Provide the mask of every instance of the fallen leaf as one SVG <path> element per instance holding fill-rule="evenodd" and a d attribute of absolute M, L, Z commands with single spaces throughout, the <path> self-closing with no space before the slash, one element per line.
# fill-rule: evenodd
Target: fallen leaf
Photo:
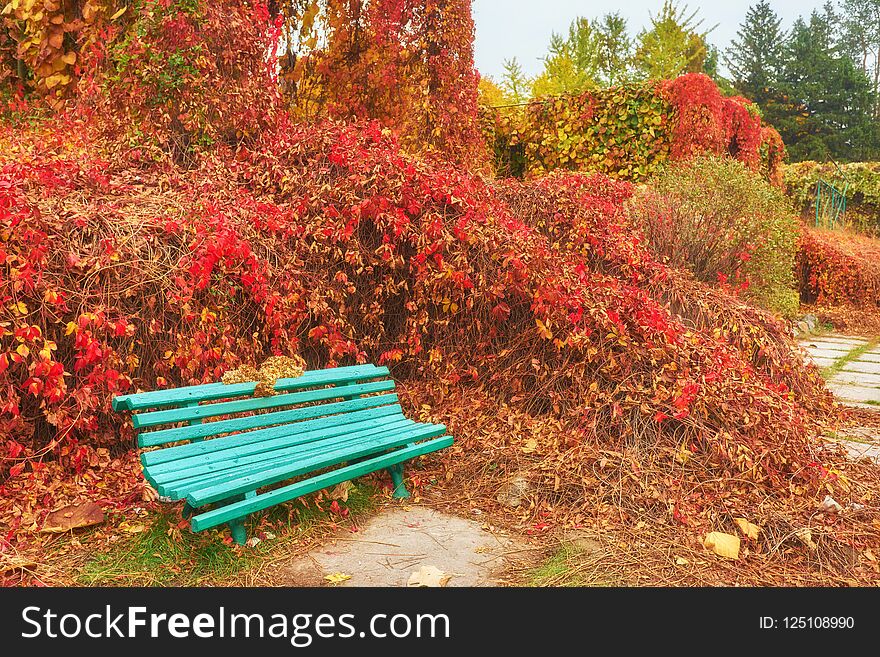
<path fill-rule="evenodd" d="M 349 493 L 355 486 L 349 481 L 345 481 L 335 486 L 330 492 L 328 496 L 331 500 L 335 499 L 344 502 L 348 500 Z"/>
<path fill-rule="evenodd" d="M 736 518 L 734 521 L 742 533 L 751 540 L 758 540 L 761 529 L 758 525 L 753 524 L 744 518 Z"/>
<path fill-rule="evenodd" d="M 0 574 L 4 574 L 16 570 L 23 569 L 27 570 L 37 568 L 37 563 L 28 559 L 9 557 L 0 558 Z"/>
<path fill-rule="evenodd" d="M 145 526 L 141 524 L 134 524 L 136 525 L 131 525 L 124 527 L 124 531 L 134 534 L 137 533 L 141 533 L 145 531 Z"/>
<path fill-rule="evenodd" d="M 347 580 L 352 579 L 350 575 L 340 572 L 336 572 L 325 576 L 324 579 L 328 581 L 331 585 L 338 585 Z"/>
<path fill-rule="evenodd" d="M 407 583 L 407 587 L 445 587 L 452 575 L 448 575 L 434 566 L 428 566 L 422 566 L 419 570 L 412 573 Z"/>
<path fill-rule="evenodd" d="M 720 557 L 731 559 L 739 559 L 740 541 L 739 537 L 729 534 L 721 532 L 710 532 L 705 538 L 703 543 L 706 548 L 711 550 Z"/>
<path fill-rule="evenodd" d="M 101 508 L 92 501 L 79 504 L 73 504 L 51 512 L 47 516 L 41 531 L 47 533 L 62 533 L 78 528 L 92 526 L 104 522 L 104 514 Z"/>
<path fill-rule="evenodd" d="M 676 565 L 688 565 L 690 562 L 686 558 L 682 557 L 676 557 L 675 561 Z"/>
<path fill-rule="evenodd" d="M 537 440 L 533 438 L 529 438 L 525 443 L 521 449 L 523 453 L 527 454 L 536 451 L 537 447 Z"/>
<path fill-rule="evenodd" d="M 818 545 L 812 540 L 812 534 L 810 530 L 806 528 L 800 528 L 795 531 L 794 534 L 801 542 L 809 548 L 813 550 L 817 549 Z"/>

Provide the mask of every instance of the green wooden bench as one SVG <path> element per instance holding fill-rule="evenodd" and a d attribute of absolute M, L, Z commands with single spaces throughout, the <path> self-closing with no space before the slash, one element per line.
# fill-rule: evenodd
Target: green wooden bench
<path fill-rule="evenodd" d="M 132 411 L 145 478 L 169 501 L 185 500 L 183 514 L 196 532 L 227 523 L 237 544 L 247 542 L 243 520 L 250 514 L 377 470 L 388 469 L 394 484 L 394 497 L 408 497 L 403 481 L 403 461 L 450 446 L 454 442 L 444 426 L 415 422 L 404 417 L 387 367 L 362 365 L 304 372 L 301 377 L 277 380 L 273 397 L 253 397 L 256 383 L 229 384 L 218 383 L 118 396 L 111 402 L 115 411 Z"/>

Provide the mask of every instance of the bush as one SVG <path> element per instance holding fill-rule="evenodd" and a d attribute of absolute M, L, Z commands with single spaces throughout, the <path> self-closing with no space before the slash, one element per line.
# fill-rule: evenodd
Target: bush
<path fill-rule="evenodd" d="M 642 181 L 651 177 L 669 160 L 682 160 L 704 153 L 729 156 L 742 162 L 751 170 L 760 171 L 772 183 L 779 185 L 784 147 L 778 134 L 772 127 L 763 125 L 757 106 L 742 97 L 725 98 L 714 81 L 703 74 L 687 74 L 672 80 L 632 83 L 606 88 L 589 89 L 581 93 L 542 98 L 521 108 L 483 108 L 482 128 L 486 142 L 493 148 L 496 170 L 501 175 L 538 175 L 558 169 L 603 173 L 617 179 Z"/>
<path fill-rule="evenodd" d="M 861 162 L 842 164 L 839 169 L 834 163 L 821 164 L 813 161 L 806 161 L 784 166 L 784 182 L 786 191 L 806 220 L 813 222 L 815 217 L 816 182 L 820 178 L 833 184 L 841 190 L 846 189 L 847 202 L 844 223 L 863 232 L 874 233 L 880 232 L 880 162 Z"/>
<path fill-rule="evenodd" d="M 122 130 L 140 145 L 155 144 L 179 158 L 217 141 L 233 144 L 256 135 L 266 125 L 279 100 L 274 60 L 268 56 L 276 47 L 278 28 L 270 19 L 268 7 L 262 2 L 185 0 L 174 2 L 143 0 L 130 24 L 106 45 L 106 65 L 96 71 L 96 80 L 102 89 L 95 100 L 107 104 L 103 116 L 119 121 Z"/>
<path fill-rule="evenodd" d="M 847 231 L 833 230 L 805 229 L 801 237 L 797 260 L 797 268 L 801 299 L 807 303 L 832 304 L 851 304 L 857 306 L 877 305 L 880 300 L 880 241 Z"/>
<path fill-rule="evenodd" d="M 794 315 L 798 310 L 793 274 L 800 225 L 781 192 L 736 160 L 704 155 L 687 162 L 670 165 L 648 185 L 639 191 L 630 204 L 631 218 L 644 233 L 653 251 L 674 266 L 689 269 L 699 281 L 716 283 L 742 292 L 753 301 L 784 315 Z"/>

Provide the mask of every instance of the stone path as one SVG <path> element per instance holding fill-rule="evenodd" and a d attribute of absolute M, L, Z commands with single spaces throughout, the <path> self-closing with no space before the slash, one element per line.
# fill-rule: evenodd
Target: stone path
<path fill-rule="evenodd" d="M 850 406 L 872 409 L 880 412 L 880 344 L 871 345 L 871 341 L 865 337 L 825 334 L 801 340 L 801 345 L 806 351 L 806 359 L 823 368 L 838 364 L 842 365 L 829 378 L 828 387 L 834 394 L 839 403 Z M 846 429 L 845 435 L 839 435 L 831 440 L 842 445 L 852 459 L 869 458 L 880 465 L 880 435 L 871 427 L 856 427 Z"/>
<path fill-rule="evenodd" d="M 808 360 L 823 368 L 838 364 L 842 358 L 850 357 L 829 379 L 828 386 L 840 402 L 847 405 L 880 409 L 880 344 L 866 349 L 871 343 L 867 338 L 834 334 L 825 334 L 804 340 L 800 343 L 806 351 Z M 862 354 L 857 350 L 865 350 Z"/>
<path fill-rule="evenodd" d="M 432 567 L 449 577 L 444 586 L 496 586 L 504 583 L 505 572 L 525 564 L 534 553 L 534 549 L 522 540 L 496 528 L 491 528 L 478 522 L 442 513 L 426 507 L 405 506 L 386 509 L 371 519 L 355 533 L 343 532 L 303 557 L 281 568 L 273 577 L 277 584 L 292 586 L 320 586 L 329 584 L 326 577 L 341 574 L 339 586 L 382 586 L 405 587 L 413 573 L 424 567 Z"/>

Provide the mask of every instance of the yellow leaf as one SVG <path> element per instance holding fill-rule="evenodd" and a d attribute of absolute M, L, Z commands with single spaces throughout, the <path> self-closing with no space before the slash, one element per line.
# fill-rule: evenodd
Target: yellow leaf
<path fill-rule="evenodd" d="M 21 315 L 26 315 L 28 311 L 27 306 L 22 302 L 18 302 L 11 305 L 10 308 L 15 312 Z"/>
<path fill-rule="evenodd" d="M 110 18 L 111 21 L 116 19 L 120 17 L 126 12 L 128 7 L 126 6 L 114 13 Z"/>
<path fill-rule="evenodd" d="M 422 566 L 419 570 L 412 573 L 407 583 L 407 587 L 444 587 L 452 577 L 434 566 L 428 566 Z"/>
<path fill-rule="evenodd" d="M 740 541 L 739 537 L 729 534 L 720 532 L 710 532 L 705 538 L 703 543 L 706 548 L 711 550 L 719 556 L 729 559 L 738 559 L 740 548 Z"/>
<path fill-rule="evenodd" d="M 757 540 L 761 529 L 760 527 L 750 522 L 744 518 L 736 518 L 734 521 L 740 530 L 744 535 L 752 540 Z"/>
<path fill-rule="evenodd" d="M 16 352 L 23 357 L 27 357 L 30 353 L 30 351 L 26 344 L 21 344 L 16 348 Z"/>
<path fill-rule="evenodd" d="M 541 320 L 536 318 L 535 321 L 540 335 L 548 340 L 552 339 L 553 335 L 550 329 Z"/>
<path fill-rule="evenodd" d="M 350 490 L 354 489 L 354 485 L 349 481 L 345 481 L 335 486 L 330 492 L 328 498 L 331 499 L 336 499 L 345 502 L 347 501 Z"/>
<path fill-rule="evenodd" d="M 521 449 L 523 453 L 531 453 L 536 451 L 537 447 L 537 439 L 531 438 L 526 441 L 524 445 Z"/>
<path fill-rule="evenodd" d="M 337 572 L 325 576 L 324 579 L 330 583 L 334 585 L 338 585 L 345 581 L 351 579 L 351 576 L 341 572 Z"/>
<path fill-rule="evenodd" d="M 76 322 L 70 322 L 67 323 L 64 334 L 67 336 L 77 331 L 78 326 Z"/>

